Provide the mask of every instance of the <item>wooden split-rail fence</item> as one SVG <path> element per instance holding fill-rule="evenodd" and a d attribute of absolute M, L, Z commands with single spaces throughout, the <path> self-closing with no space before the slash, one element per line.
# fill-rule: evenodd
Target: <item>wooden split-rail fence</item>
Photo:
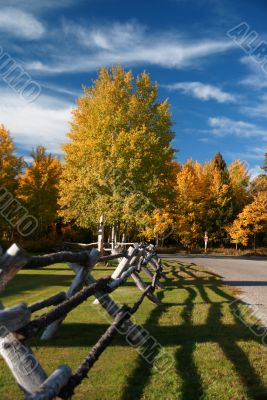
<path fill-rule="evenodd" d="M 158 256 L 153 245 L 133 244 L 127 248 L 113 249 L 112 254 L 104 255 L 96 248 L 87 249 L 85 245 L 78 245 L 78 251 L 62 251 L 51 254 L 39 256 L 32 256 L 14 243 L 0 259 L 0 292 L 14 278 L 21 268 L 38 268 L 64 262 L 75 272 L 74 278 L 67 292 L 61 292 L 42 301 L 29 305 L 22 303 L 10 308 L 5 308 L 0 301 L 0 353 L 9 368 L 27 400 L 70 399 L 74 393 L 76 388 L 88 374 L 94 364 L 121 328 L 136 346 L 142 346 L 145 339 L 139 328 L 131 321 L 131 317 L 137 310 L 145 298 L 159 305 L 161 303 L 155 294 L 155 287 L 163 288 L 163 284 L 159 281 L 161 277 L 165 278 L 162 262 Z M 108 329 L 89 352 L 74 374 L 68 365 L 61 365 L 48 377 L 31 349 L 26 343 L 27 339 L 40 335 L 43 340 L 51 339 L 66 316 L 70 312 L 91 296 L 101 305 L 112 318 L 112 322 Z M 132 307 L 125 305 L 121 307 L 108 295 L 125 283 L 131 277 L 142 293 Z M 111 276 L 96 280 L 92 274 L 94 266 L 100 262 L 106 262 L 110 260 L 118 260 L 118 264 Z M 31 318 L 32 314 L 47 307 L 51 307 L 39 317 Z M 150 284 L 145 283 L 139 275 L 142 270 L 151 280 Z"/>

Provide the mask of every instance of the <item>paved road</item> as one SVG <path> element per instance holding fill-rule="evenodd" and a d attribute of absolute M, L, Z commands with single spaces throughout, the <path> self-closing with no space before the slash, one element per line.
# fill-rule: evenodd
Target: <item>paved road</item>
<path fill-rule="evenodd" d="M 232 257 L 196 255 L 185 256 L 181 255 L 162 255 L 162 258 L 174 259 L 177 260 L 190 263 L 194 263 L 201 266 L 207 267 L 222 277 L 225 284 L 234 286 L 240 288 L 243 292 L 245 296 L 245 300 L 251 304 L 254 309 L 257 316 L 261 319 L 265 326 L 267 326 L 267 259 L 247 259 Z"/>

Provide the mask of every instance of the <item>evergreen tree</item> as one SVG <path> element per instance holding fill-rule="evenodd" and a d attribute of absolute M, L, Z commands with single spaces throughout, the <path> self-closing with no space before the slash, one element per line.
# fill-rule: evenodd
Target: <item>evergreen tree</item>
<path fill-rule="evenodd" d="M 213 160 L 214 166 L 216 170 L 220 172 L 221 176 L 222 183 L 227 184 L 229 183 L 229 174 L 226 163 L 223 158 L 221 153 L 219 152 L 217 152 L 214 157 Z"/>
<path fill-rule="evenodd" d="M 267 174 L 267 153 L 265 153 L 265 158 L 263 166 L 261 167 Z"/>

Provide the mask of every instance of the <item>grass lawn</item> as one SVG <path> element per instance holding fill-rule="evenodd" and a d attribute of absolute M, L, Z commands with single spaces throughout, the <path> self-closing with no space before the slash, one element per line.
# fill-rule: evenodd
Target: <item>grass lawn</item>
<path fill-rule="evenodd" d="M 163 301 L 163 306 L 156 306 L 146 299 L 136 314 L 134 319 L 139 324 L 143 325 L 159 342 L 172 358 L 172 365 L 167 372 L 163 374 L 149 364 L 138 354 L 137 350 L 128 346 L 123 337 L 117 337 L 110 347 L 106 350 L 90 372 L 89 378 L 82 383 L 77 390 L 74 399 L 85 400 L 175 400 L 224 400 L 267 399 L 267 348 L 261 342 L 237 317 L 233 310 L 241 312 L 246 307 L 238 302 L 233 309 L 234 290 L 224 286 L 217 275 L 191 264 L 189 265 L 176 262 L 166 262 L 167 279 L 164 290 L 158 290 L 158 296 Z M 99 311 L 100 306 L 92 305 L 90 298 L 69 315 L 53 340 L 45 342 L 36 339 L 30 343 L 41 364 L 49 375 L 59 364 L 68 363 L 74 372 L 78 365 L 108 326 L 108 322 Z M 30 303 L 67 289 L 74 274 L 63 264 L 37 270 L 23 270 L 9 285 L 1 297 L 5 306 L 10 306 L 22 301 Z M 0 359 L 0 400 L 18 400 L 23 398 L 4 362 Z M 114 299 L 121 303 L 133 304 L 140 293 L 130 281 L 111 295 Z M 110 269 L 100 264 L 94 273 L 95 277 L 110 275 Z M 246 319 L 252 319 L 247 314 Z"/>

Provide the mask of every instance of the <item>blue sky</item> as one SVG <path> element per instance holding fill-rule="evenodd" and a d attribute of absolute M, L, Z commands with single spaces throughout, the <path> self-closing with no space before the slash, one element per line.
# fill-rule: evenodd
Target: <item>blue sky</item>
<path fill-rule="evenodd" d="M 257 61 L 255 53 L 246 51 L 226 33 L 242 22 L 247 24 L 247 33 L 252 40 L 250 49 L 255 50 L 260 42 L 267 43 L 267 2 L 258 0 L 153 0 L 60 0 L 0 0 L 0 47 L 20 66 L 41 86 L 41 95 L 33 102 L 29 103 L 13 89 L 7 85 L 0 72 L 0 121 L 10 130 L 19 153 L 28 154 L 32 147 L 41 144 L 56 155 L 61 153 L 60 144 L 64 142 L 71 110 L 75 105 L 75 99 L 82 93 L 81 85 L 90 85 L 100 67 L 121 64 L 126 68 L 132 69 L 135 75 L 145 69 L 150 73 L 153 80 L 158 82 L 160 98 L 169 98 L 173 115 L 175 134 L 174 147 L 179 149 L 177 159 L 182 162 L 191 157 L 203 162 L 220 150 L 228 164 L 236 158 L 246 161 L 252 174 L 257 173 L 267 150 L 267 53 Z"/>

